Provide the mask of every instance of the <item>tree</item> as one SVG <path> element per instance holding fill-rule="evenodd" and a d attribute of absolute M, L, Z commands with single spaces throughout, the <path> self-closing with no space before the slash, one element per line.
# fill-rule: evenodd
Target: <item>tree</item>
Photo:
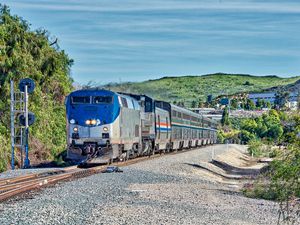
<path fill-rule="evenodd" d="M 37 119 L 35 124 L 31 128 L 31 134 L 30 138 L 34 140 L 35 145 L 31 145 L 30 148 L 36 151 L 43 149 L 49 159 L 53 159 L 56 154 L 65 149 L 65 119 L 64 96 L 71 92 L 73 79 L 70 76 L 70 69 L 74 61 L 69 58 L 65 51 L 61 50 L 58 45 L 51 40 L 49 32 L 45 30 L 40 30 L 32 31 L 27 21 L 17 16 L 11 15 L 9 8 L 0 4 L 0 88 L 0 140 L 9 140 L 9 103 L 10 95 L 9 91 L 10 79 L 14 80 L 16 84 L 22 78 L 28 77 L 34 80 L 36 84 L 35 92 L 31 95 L 30 108 L 35 114 Z M 0 147 L 0 152 L 5 156 L 9 150 L 9 143 Z M 4 165 L 10 159 L 6 158 L 0 158 L 0 164 Z"/>
<path fill-rule="evenodd" d="M 254 134 L 246 130 L 242 130 L 240 136 L 241 140 L 243 143 L 247 143 L 251 140 L 255 139 L 256 138 Z"/>
<path fill-rule="evenodd" d="M 245 108 L 248 110 L 254 110 L 255 108 L 255 104 L 254 103 L 251 99 L 247 99 L 246 102 Z"/>
<path fill-rule="evenodd" d="M 285 106 L 289 99 L 290 94 L 288 93 L 290 92 L 279 90 L 281 91 L 276 92 L 275 96 L 275 100 L 274 102 L 275 106 L 279 108 L 283 108 Z"/>
<path fill-rule="evenodd" d="M 193 100 L 191 104 L 191 108 L 196 108 L 197 104 L 195 100 Z"/>
<path fill-rule="evenodd" d="M 223 126 L 226 125 L 230 125 L 229 114 L 229 108 L 226 106 L 223 111 L 221 122 L 221 123 Z"/>
<path fill-rule="evenodd" d="M 210 104 L 211 104 L 213 100 L 213 96 L 212 95 L 208 95 L 207 98 L 207 103 Z"/>
<path fill-rule="evenodd" d="M 265 107 L 270 109 L 271 108 L 271 104 L 268 100 L 267 102 L 266 100 Z"/>
<path fill-rule="evenodd" d="M 298 91 L 297 100 L 297 110 L 300 110 L 300 91 Z"/>
<path fill-rule="evenodd" d="M 275 141 L 279 141 L 277 140 L 282 136 L 283 132 L 283 128 L 278 124 L 274 124 L 276 125 L 272 125 L 271 128 L 270 126 L 267 132 L 268 138 L 271 138 L 275 140 Z"/>
<path fill-rule="evenodd" d="M 200 98 L 198 102 L 198 107 L 201 108 L 203 108 L 204 104 L 204 103 Z"/>
<path fill-rule="evenodd" d="M 236 109 L 239 107 L 238 102 L 238 100 L 236 99 L 232 99 L 230 102 L 230 104 L 231 108 Z"/>
<path fill-rule="evenodd" d="M 255 120 L 251 118 L 250 118 L 243 120 L 241 126 L 242 129 L 245 130 L 246 130 L 251 133 L 255 133 L 257 128 L 257 124 Z"/>
<path fill-rule="evenodd" d="M 259 98 L 258 98 L 256 102 L 256 107 L 260 109 L 261 108 L 263 107 L 263 100 Z"/>

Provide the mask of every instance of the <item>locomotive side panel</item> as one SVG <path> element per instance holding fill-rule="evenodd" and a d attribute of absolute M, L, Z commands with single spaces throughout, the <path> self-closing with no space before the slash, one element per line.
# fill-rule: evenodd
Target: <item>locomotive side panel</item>
<path fill-rule="evenodd" d="M 171 128 L 169 112 L 160 108 L 156 107 L 155 110 L 155 114 L 156 116 L 155 121 L 156 137 L 155 141 L 157 150 L 168 149 L 170 148 L 169 143 L 170 145 L 171 133 Z"/>
<path fill-rule="evenodd" d="M 134 148 L 138 148 L 139 144 L 141 144 L 141 118 L 140 109 L 138 105 L 130 98 L 123 96 L 119 96 L 119 100 L 121 104 L 120 117 L 120 124 L 119 128 L 120 132 L 120 140 L 121 144 L 123 144 L 125 152 L 126 151 L 131 150 Z"/>

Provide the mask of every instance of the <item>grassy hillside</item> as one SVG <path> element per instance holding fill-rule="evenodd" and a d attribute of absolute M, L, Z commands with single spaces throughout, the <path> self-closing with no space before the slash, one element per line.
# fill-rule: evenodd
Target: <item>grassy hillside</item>
<path fill-rule="evenodd" d="M 199 101 L 199 99 L 205 102 L 207 95 L 211 94 L 215 97 L 224 94 L 232 94 L 242 92 L 251 92 L 262 91 L 267 88 L 291 84 L 300 79 L 300 77 L 286 78 L 282 78 L 275 76 L 261 76 L 263 77 L 249 75 L 227 74 L 213 74 L 209 75 L 197 76 L 167 77 L 155 80 L 151 80 L 135 83 L 109 84 L 104 87 L 116 91 L 130 92 L 137 93 L 141 93 L 149 95 L 161 100 L 172 101 L 182 101 L 188 104 L 194 100 Z"/>

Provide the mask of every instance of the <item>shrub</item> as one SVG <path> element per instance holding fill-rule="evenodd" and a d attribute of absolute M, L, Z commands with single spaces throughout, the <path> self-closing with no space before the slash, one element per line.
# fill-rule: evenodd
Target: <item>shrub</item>
<path fill-rule="evenodd" d="M 249 147 L 248 148 L 249 155 L 250 154 L 253 156 L 258 157 L 262 155 L 263 153 L 262 149 L 262 145 L 261 141 L 260 141 L 256 139 L 251 139 L 248 143 Z"/>

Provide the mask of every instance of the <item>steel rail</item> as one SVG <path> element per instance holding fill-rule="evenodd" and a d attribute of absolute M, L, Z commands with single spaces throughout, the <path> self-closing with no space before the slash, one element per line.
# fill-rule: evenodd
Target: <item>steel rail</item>
<path fill-rule="evenodd" d="M 41 177 L 45 177 L 53 174 L 54 173 L 64 173 L 77 168 L 77 166 L 72 166 L 62 169 L 54 170 L 38 173 L 36 173 L 25 175 L 20 176 L 16 177 L 8 178 L 4 178 L 0 179 L 0 186 L 10 184 L 21 182 L 25 181 L 30 180 Z"/>
<path fill-rule="evenodd" d="M 84 169 L 73 166 L 66 168 L 62 170 L 57 170 L 35 174 L 32 174 L 14 178 L 0 179 L 0 202 L 2 202 L 19 195 L 30 191 L 40 189 L 49 185 L 55 184 L 61 181 L 64 181 L 76 178 L 84 177 L 103 172 L 107 169 L 107 165 L 102 165 L 85 169 Z M 151 160 L 157 158 L 161 156 L 161 154 L 155 154 L 155 155 L 139 157 L 131 159 L 126 161 L 116 162 L 109 165 L 110 166 L 115 166 L 122 167 L 131 165 L 140 162 Z M 164 155 L 173 155 L 183 153 L 191 150 L 182 150 L 184 151 L 178 151 L 167 153 L 162 154 Z M 57 174 L 51 174 L 51 172 L 52 172 Z M 196 149 L 191 149 L 192 150 Z"/>

